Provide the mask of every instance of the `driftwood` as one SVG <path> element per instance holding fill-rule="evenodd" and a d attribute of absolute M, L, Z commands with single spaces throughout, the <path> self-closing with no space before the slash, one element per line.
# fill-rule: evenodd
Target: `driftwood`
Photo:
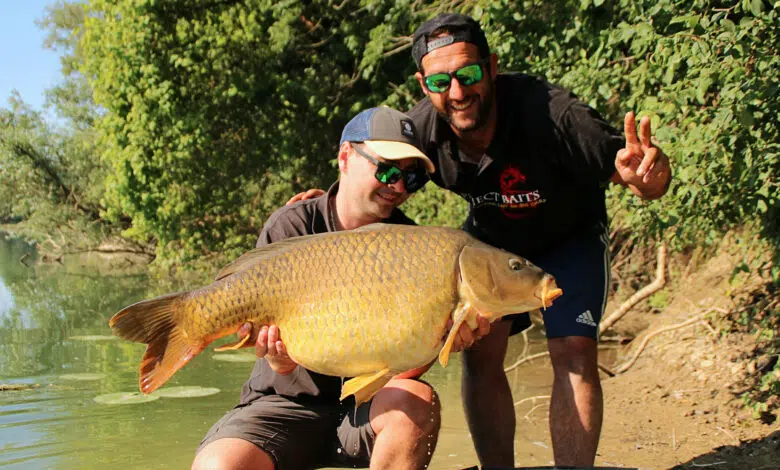
<path fill-rule="evenodd" d="M 540 396 L 535 396 L 527 397 L 516 402 L 514 404 L 515 407 L 525 402 L 530 401 L 535 405 L 537 400 L 546 399 L 548 400 L 552 397 L 549 395 L 538 395 Z"/>
<path fill-rule="evenodd" d="M 707 311 L 685 321 L 681 323 L 661 328 L 645 336 L 638 348 L 630 360 L 619 367 L 615 372 L 619 374 L 625 372 L 631 367 L 632 367 L 647 345 L 651 338 L 665 332 L 671 331 L 695 324 L 699 322 L 707 315 L 711 314 L 714 309 L 708 309 Z"/>
<path fill-rule="evenodd" d="M 539 353 L 529 356 L 523 357 L 510 366 L 504 369 L 505 373 L 510 371 L 518 367 L 523 364 L 532 360 L 537 359 L 544 357 L 549 356 L 549 350 L 544 352 Z M 605 373 L 611 377 L 613 377 L 617 374 L 613 370 L 605 366 L 600 363 L 596 364 L 600 370 Z"/>
<path fill-rule="evenodd" d="M 650 284 L 638 291 L 627 300 L 616 310 L 600 322 L 599 333 L 603 333 L 610 328 L 638 303 L 664 287 L 666 283 L 666 264 L 667 250 L 666 245 L 662 243 L 658 246 L 657 256 L 656 279 Z"/>
<path fill-rule="evenodd" d="M 610 328 L 638 303 L 664 287 L 666 283 L 666 265 L 667 249 L 664 243 L 659 245 L 657 252 L 657 259 L 656 276 L 655 280 L 634 294 L 617 309 L 601 322 L 599 329 L 600 334 Z M 623 372 L 632 366 L 638 356 L 642 351 L 651 337 L 664 331 L 669 331 L 692 323 L 694 319 L 682 324 L 664 328 L 645 337 L 639 349 L 632 360 L 622 366 L 617 371 L 598 363 L 598 369 L 611 377 Z M 547 351 L 532 355 L 523 357 L 504 369 L 505 373 L 510 371 L 529 361 L 549 356 L 549 352 Z M 694 320 L 698 321 L 704 316 L 702 315 Z"/>
<path fill-rule="evenodd" d="M 661 328 L 645 336 L 637 349 L 631 359 L 615 370 L 610 369 L 610 368 L 599 363 L 597 364 L 599 369 L 611 377 L 623 373 L 632 367 L 647 345 L 652 338 L 662 333 L 675 330 L 701 322 L 705 317 L 715 311 L 721 311 L 721 309 L 712 308 L 700 314 L 681 323 Z M 508 372 L 527 362 L 544 357 L 549 356 L 549 351 L 543 352 L 521 358 L 513 364 L 504 369 L 505 372 Z"/>
<path fill-rule="evenodd" d="M 549 350 L 544 352 L 538 353 L 533 355 L 524 357 L 520 359 L 510 366 L 504 369 L 505 373 L 510 371 L 516 368 L 522 364 L 538 358 L 544 357 L 549 355 Z"/>

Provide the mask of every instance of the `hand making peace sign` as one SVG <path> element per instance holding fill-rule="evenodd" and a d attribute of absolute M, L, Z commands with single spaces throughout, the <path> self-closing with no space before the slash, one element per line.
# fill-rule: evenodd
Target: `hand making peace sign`
<path fill-rule="evenodd" d="M 671 178 L 671 170 L 668 157 L 651 142 L 651 126 L 649 117 L 643 117 L 640 122 L 639 136 L 638 136 L 634 112 L 627 112 L 624 119 L 624 133 L 626 140 L 626 146 L 617 152 L 615 161 L 616 175 L 615 182 L 628 185 L 634 193 L 645 199 L 656 199 L 665 193 Z"/>

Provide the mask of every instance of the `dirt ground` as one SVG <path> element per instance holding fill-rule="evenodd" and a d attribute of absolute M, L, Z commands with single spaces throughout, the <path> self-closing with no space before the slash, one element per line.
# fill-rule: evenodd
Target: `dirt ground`
<path fill-rule="evenodd" d="M 678 283 L 674 297 L 663 310 L 639 309 L 616 324 L 612 333 L 636 338 L 623 348 L 615 364 L 606 365 L 616 368 L 634 355 L 644 337 L 660 328 L 677 325 L 710 310 L 716 315 L 652 337 L 634 365 L 625 372 L 614 377 L 603 376 L 605 411 L 603 429 L 596 464 L 602 466 L 627 466 L 645 469 L 780 469 L 780 421 L 777 408 L 757 419 L 744 409 L 739 397 L 757 370 L 767 367 L 767 358 L 757 354 L 755 337 L 741 333 L 720 334 L 718 317 L 732 307 L 729 294 L 734 288 L 729 282 L 735 259 L 725 255 L 709 260 Z M 609 305 L 608 313 L 618 305 Z"/>

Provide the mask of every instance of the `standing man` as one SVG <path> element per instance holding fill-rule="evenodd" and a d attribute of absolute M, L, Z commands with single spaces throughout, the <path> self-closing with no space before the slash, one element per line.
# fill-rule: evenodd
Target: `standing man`
<path fill-rule="evenodd" d="M 554 375 L 550 412 L 550 428 L 556 466 L 593 466 L 602 423 L 603 403 L 597 364 L 598 324 L 606 302 L 609 273 L 608 234 L 604 190 L 609 181 L 626 186 L 643 199 L 657 199 L 667 191 L 671 178 L 669 159 L 652 144 L 649 118 L 642 119 L 638 138 L 633 112 L 625 115 L 625 138 L 571 93 L 541 79 L 518 73 L 497 73 L 497 55 L 491 54 L 484 33 L 477 22 L 465 15 L 443 14 L 423 24 L 414 32 L 412 54 L 418 69 L 416 76 L 426 97 L 409 113 L 421 134 L 423 149 L 438 169 L 431 177 L 436 184 L 461 194 L 471 205 L 464 229 L 481 240 L 525 257 L 555 276 L 565 295 L 543 313 Z M 494 324 L 486 337 L 464 352 L 463 401 L 478 457 L 483 465 L 513 466 L 515 418 L 511 391 L 503 369 L 508 337 L 529 325 L 527 314 Z"/>
<path fill-rule="evenodd" d="M 240 403 L 211 428 L 202 442 L 192 465 L 193 469 L 226 469 L 295 470 L 327 466 L 369 467 L 373 469 L 418 469 L 427 467 L 436 445 L 440 422 L 440 408 L 434 392 L 428 384 L 411 378 L 395 377 L 370 400 L 354 411 L 354 397 L 339 402 L 342 379 L 315 373 L 297 365 L 287 356 L 279 327 L 262 326 L 256 342 L 258 358 L 249 380 L 243 386 Z M 297 236 L 352 229 L 375 222 L 414 224 L 397 207 L 428 181 L 428 173 L 435 171 L 432 162 L 420 151 L 415 127 L 408 116 L 389 108 L 372 108 L 357 115 L 343 129 L 338 156 L 340 179 L 324 195 L 281 208 L 270 215 L 256 244 L 260 246 Z M 461 328 L 461 335 L 469 345 L 473 340 L 470 330 Z M 415 377 L 415 373 L 405 373 L 403 377 Z"/>

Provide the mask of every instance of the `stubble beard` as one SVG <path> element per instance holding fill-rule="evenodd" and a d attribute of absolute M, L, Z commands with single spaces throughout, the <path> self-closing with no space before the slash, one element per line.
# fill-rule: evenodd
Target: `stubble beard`
<path fill-rule="evenodd" d="M 467 125 L 458 124 L 452 117 L 449 109 L 446 105 L 444 110 L 437 109 L 437 114 L 453 128 L 461 133 L 468 133 L 479 129 L 486 124 L 490 114 L 494 100 L 494 84 L 490 81 L 485 94 L 483 101 L 482 96 L 477 95 L 478 106 L 478 110 L 476 118 L 471 124 Z"/>

